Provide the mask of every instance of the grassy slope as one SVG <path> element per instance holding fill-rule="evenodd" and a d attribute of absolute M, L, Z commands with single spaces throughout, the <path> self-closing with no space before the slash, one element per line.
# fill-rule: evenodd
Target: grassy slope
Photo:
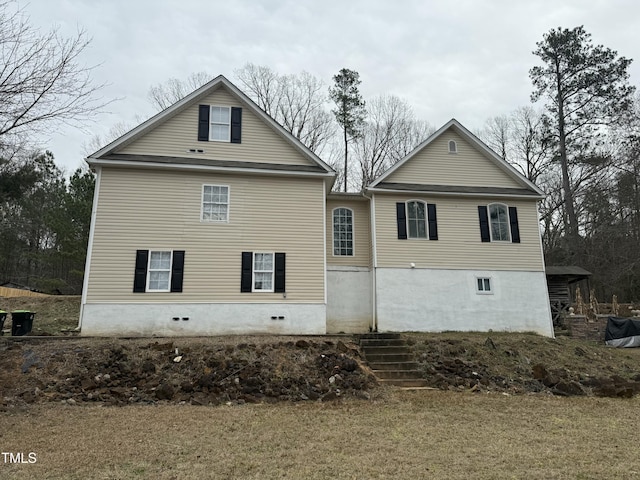
<path fill-rule="evenodd" d="M 0 310 L 4 310 L 9 312 L 15 310 L 29 310 L 37 313 L 36 314 L 31 335 L 63 335 L 62 330 L 72 330 L 76 328 L 78 324 L 81 296 L 50 296 L 48 297 L 9 297 L 11 298 L 0 297 Z M 10 330 L 11 326 L 10 314 L 4 326 L 5 330 Z"/>

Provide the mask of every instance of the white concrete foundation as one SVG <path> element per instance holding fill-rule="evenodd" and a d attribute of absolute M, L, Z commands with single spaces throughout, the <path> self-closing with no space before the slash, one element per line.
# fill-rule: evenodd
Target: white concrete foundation
<path fill-rule="evenodd" d="M 104 303 L 84 305 L 81 332 L 82 336 L 195 336 L 269 334 L 280 334 L 313 335 L 326 333 L 326 308 L 324 304 L 191 304 L 153 303 L 120 304 Z"/>
<path fill-rule="evenodd" d="M 542 335 L 554 337 L 545 276 L 544 272 L 485 271 L 473 270 L 411 269 L 378 268 L 376 278 L 377 318 L 378 332 L 403 331 L 520 331 L 535 332 Z M 492 285 L 493 294 L 480 294 L 476 292 L 476 277 L 490 277 Z"/>
<path fill-rule="evenodd" d="M 326 327 L 327 333 L 365 333 L 369 331 L 372 321 L 372 276 L 370 268 L 329 266 L 327 270 L 327 312 Z"/>

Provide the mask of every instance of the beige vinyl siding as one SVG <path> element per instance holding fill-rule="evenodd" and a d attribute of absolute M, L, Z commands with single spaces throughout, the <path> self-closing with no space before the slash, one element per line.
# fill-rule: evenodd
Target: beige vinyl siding
<path fill-rule="evenodd" d="M 327 201 L 327 230 L 326 234 L 327 250 L 327 265 L 333 265 L 350 266 L 369 267 L 371 263 L 370 219 L 369 204 L 369 200 L 336 199 L 336 200 L 331 199 Z M 354 231 L 354 256 L 333 256 L 333 209 L 341 207 L 349 208 L 353 211 Z"/>
<path fill-rule="evenodd" d="M 286 252 L 286 302 L 324 303 L 323 180 L 314 178 L 295 178 L 194 173 L 110 168 L 102 170 L 87 298 L 88 303 L 109 301 L 128 302 L 283 302 L 282 293 L 240 293 L 241 267 L 241 252 Z M 183 293 L 132 293 L 136 249 L 163 250 L 185 250 Z M 201 197 L 203 184 L 226 185 L 230 188 L 229 223 L 201 222 Z"/>
<path fill-rule="evenodd" d="M 417 268 L 433 268 L 544 271 L 540 244 L 540 238 L 535 201 L 522 200 L 514 201 L 489 199 L 418 196 L 387 194 L 375 194 L 377 258 L 379 267 L 409 268 L 411 263 L 415 263 Z M 417 199 L 436 204 L 437 212 L 438 240 L 415 239 L 399 240 L 397 236 L 396 203 L 412 199 Z M 481 242 L 478 213 L 478 206 L 495 202 L 517 207 L 521 243 L 501 242 Z"/>
<path fill-rule="evenodd" d="M 519 183 L 498 166 L 483 153 L 476 149 L 450 128 L 401 166 L 387 178 L 384 182 L 437 185 L 479 186 L 490 187 L 522 187 L 523 185 Z M 448 144 L 451 139 L 457 142 L 457 154 L 449 153 Z"/>
<path fill-rule="evenodd" d="M 222 160 L 232 160 L 281 164 L 304 165 L 316 165 L 306 158 L 268 124 L 228 92 L 226 88 L 222 86 L 210 95 L 164 122 L 134 142 L 116 151 L 116 153 L 129 154 L 188 157 Z M 199 104 L 235 107 L 242 107 L 242 131 L 240 144 L 211 141 L 207 142 L 197 141 Z M 199 154 L 189 153 L 189 149 L 203 149 L 205 153 Z"/>

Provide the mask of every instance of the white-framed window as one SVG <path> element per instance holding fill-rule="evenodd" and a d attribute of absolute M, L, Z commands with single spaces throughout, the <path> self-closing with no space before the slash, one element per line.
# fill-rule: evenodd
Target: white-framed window
<path fill-rule="evenodd" d="M 149 251 L 149 260 L 147 276 L 147 287 L 146 291 L 151 292 L 170 292 L 170 285 L 172 262 L 172 251 Z"/>
<path fill-rule="evenodd" d="M 414 200 L 414 201 L 407 201 L 407 228 L 408 238 L 427 238 L 426 211 L 426 204 L 421 201 Z"/>
<path fill-rule="evenodd" d="M 210 135 L 209 140 L 213 141 L 230 142 L 231 111 L 231 107 L 210 106 Z"/>
<path fill-rule="evenodd" d="M 491 277 L 476 277 L 476 292 L 479 294 L 492 294 L 493 292 L 491 282 Z"/>
<path fill-rule="evenodd" d="M 448 145 L 448 149 L 449 153 L 457 153 L 457 145 L 456 141 L 452 140 L 449 140 Z"/>
<path fill-rule="evenodd" d="M 491 241 L 511 241 L 510 234 L 510 229 L 508 207 L 503 204 L 496 203 L 488 205 L 489 220 L 490 226 Z"/>
<path fill-rule="evenodd" d="M 253 275 L 252 284 L 254 292 L 274 292 L 274 253 L 259 253 L 255 252 L 253 260 Z"/>
<path fill-rule="evenodd" d="M 208 185 L 204 184 L 202 192 L 202 211 L 201 220 L 208 222 L 229 222 L 229 187 L 222 185 Z"/>
<path fill-rule="evenodd" d="M 354 242 L 353 219 L 353 212 L 350 208 L 341 207 L 333 209 L 333 256 L 354 256 Z"/>

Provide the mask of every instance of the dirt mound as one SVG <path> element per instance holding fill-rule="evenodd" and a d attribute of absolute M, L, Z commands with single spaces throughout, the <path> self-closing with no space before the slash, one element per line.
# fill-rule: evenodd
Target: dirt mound
<path fill-rule="evenodd" d="M 107 405 L 126 405 L 134 403 L 184 403 L 202 405 L 228 403 L 294 401 L 328 401 L 343 398 L 370 398 L 384 392 L 376 388 L 378 382 L 365 365 L 355 339 L 347 337 L 293 337 L 248 336 L 177 339 L 16 338 L 6 337 L 0 340 L 0 410 L 40 402 L 62 402 L 73 404 L 89 402 Z M 423 375 L 431 387 L 447 390 L 517 394 L 592 395 L 614 397 L 630 397 L 640 392 L 640 349 L 615 349 L 591 342 L 565 338 L 551 339 L 531 334 L 469 333 L 453 333 L 437 334 L 406 334 Z"/>
<path fill-rule="evenodd" d="M 429 385 L 440 389 L 502 392 L 511 394 L 546 393 L 563 396 L 590 395 L 627 398 L 640 392 L 640 349 L 615 349 L 601 344 L 562 337 L 551 339 L 529 334 L 444 333 L 436 335 L 414 334 L 410 336 L 420 366 Z"/>
<path fill-rule="evenodd" d="M 94 402 L 109 405 L 164 402 L 206 404 L 316 400 L 326 401 L 344 397 L 368 397 L 367 391 L 376 385 L 376 379 L 362 367 L 359 351 L 354 344 L 335 339 L 287 340 L 272 338 L 250 338 L 247 343 L 223 339 L 104 340 L 100 339 L 59 339 L 18 341 L 6 340 L 0 343 L 0 404 L 6 408 L 16 405 L 62 400 L 67 403 Z"/>

